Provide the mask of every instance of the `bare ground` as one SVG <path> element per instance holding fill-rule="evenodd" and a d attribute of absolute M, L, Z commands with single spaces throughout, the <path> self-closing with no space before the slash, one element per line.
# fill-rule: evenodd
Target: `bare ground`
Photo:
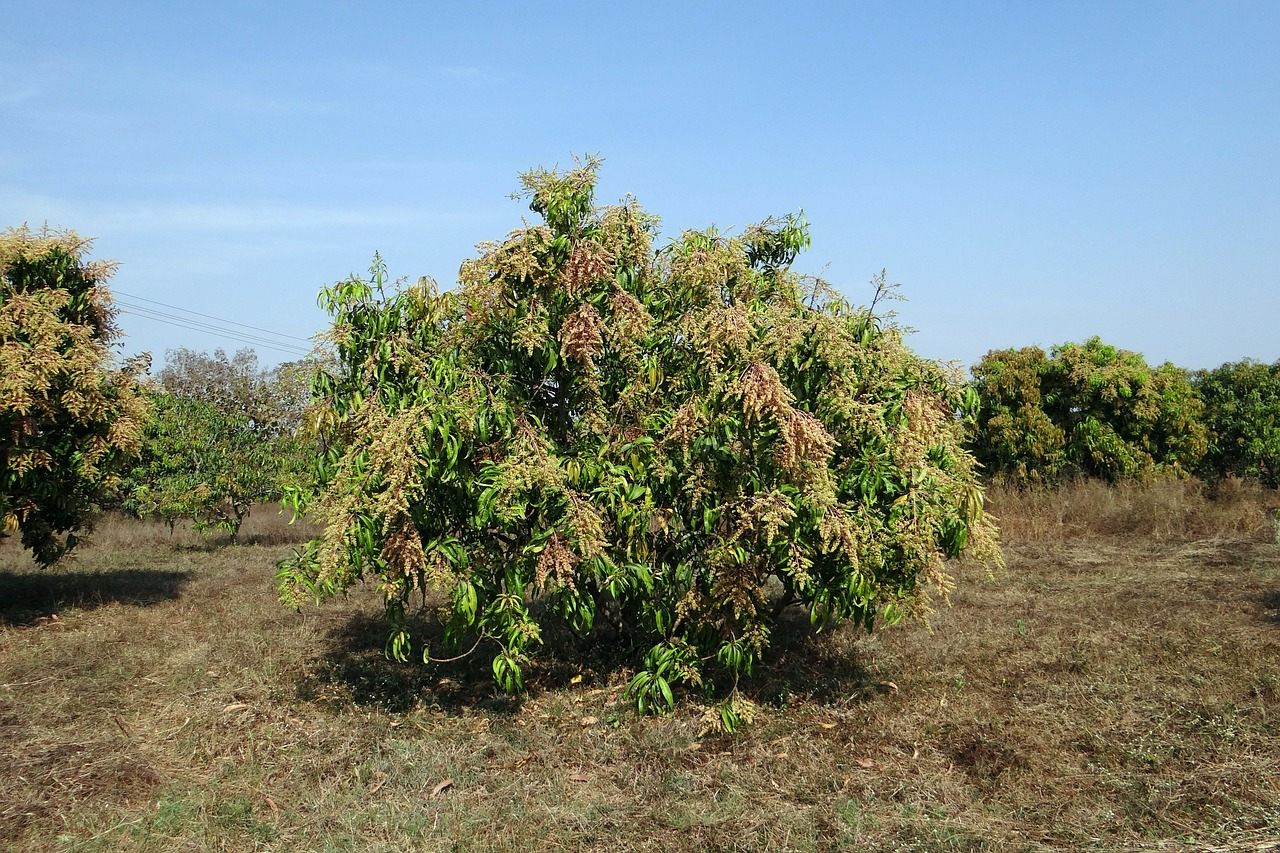
<path fill-rule="evenodd" d="M 41 573 L 10 544 L 0 547 L 0 849 L 27 850 L 776 850 L 1264 849 L 1280 840 L 1280 553 L 1267 515 L 1275 495 L 1190 496 L 1183 512 L 1162 498 L 1085 491 L 1046 497 L 995 496 L 1006 523 L 1007 570 L 993 578 L 962 564 L 954 600 L 931 623 L 866 635 L 843 630 L 811 640 L 799 628 L 778 631 L 774 657 L 749 688 L 761 710 L 753 724 L 734 737 L 708 733 L 695 700 L 665 718 L 637 718 L 619 698 L 628 673 L 598 654 L 580 667 L 568 647 L 553 647 L 519 703 L 495 694 L 484 663 L 427 668 L 387 662 L 377 602 L 367 593 L 297 614 L 279 607 L 270 588 L 273 565 L 290 538 L 270 517 L 245 533 L 253 545 L 215 547 L 194 537 L 116 521 L 68 566 Z"/>

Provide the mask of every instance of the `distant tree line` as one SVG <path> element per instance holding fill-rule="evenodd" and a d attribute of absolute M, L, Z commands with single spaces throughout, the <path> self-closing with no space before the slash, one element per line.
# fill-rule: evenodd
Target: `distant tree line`
<path fill-rule="evenodd" d="M 1280 486 L 1280 362 L 1269 365 L 1248 360 L 1225 364 L 1213 370 L 1187 371 L 1168 363 L 1150 367 L 1142 355 L 1112 346 L 1095 337 L 1081 344 L 1065 343 L 1047 353 L 1039 347 L 991 351 L 973 369 L 973 386 L 979 396 L 979 414 L 970 431 L 970 445 L 990 478 L 1018 485 L 1050 485 L 1072 477 L 1096 477 L 1112 481 L 1161 475 L 1196 475 L 1213 482 L 1231 476 L 1256 479 L 1270 487 Z"/>
<path fill-rule="evenodd" d="M 114 264 L 87 259 L 90 242 L 73 233 L 22 228 L 0 232 L 0 535 L 19 535 L 38 561 L 56 562 L 104 506 L 235 535 L 253 507 L 305 487 L 319 463 L 324 429 L 305 425 L 314 380 L 331 381 L 329 373 L 304 360 L 262 369 L 253 350 L 205 354 L 183 348 L 169 352 L 165 363 L 149 378 L 147 357 L 116 365 L 112 353 L 120 334 L 106 283 Z M 966 425 L 966 443 L 988 479 L 1022 486 L 1051 485 L 1076 476 L 1113 480 L 1164 475 L 1253 478 L 1271 488 L 1280 487 L 1280 364 L 1241 360 L 1210 370 L 1188 371 L 1167 363 L 1151 367 L 1142 356 L 1094 338 L 1045 350 L 1035 346 L 991 351 L 973 367 L 970 389 L 955 413 Z"/>

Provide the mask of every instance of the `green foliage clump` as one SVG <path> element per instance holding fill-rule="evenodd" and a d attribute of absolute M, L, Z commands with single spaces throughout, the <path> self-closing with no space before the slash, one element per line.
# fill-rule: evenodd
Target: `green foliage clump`
<path fill-rule="evenodd" d="M 644 653 L 630 691 L 643 710 L 671 707 L 674 686 L 735 685 L 765 653 L 776 613 L 793 601 L 806 608 L 815 627 L 847 619 L 867 627 L 927 611 L 931 593 L 949 589 L 944 560 L 967 550 L 998 562 L 996 537 L 957 413 L 975 402 L 954 372 L 910 352 L 892 322 L 844 302 L 821 282 L 794 274 L 789 265 L 808 243 L 806 225 L 797 216 L 769 220 L 734 238 L 713 230 L 691 232 L 655 251 L 656 220 L 631 201 L 599 209 L 594 204 L 595 162 L 565 173 L 538 170 L 523 176 L 524 189 L 541 221 L 488 245 L 461 267 L 459 288 L 441 293 L 429 280 L 392 290 L 377 259 L 370 280 L 353 277 L 324 290 L 320 302 L 332 315 L 336 364 L 316 377 L 320 427 L 327 446 L 315 485 L 292 494 L 295 507 L 323 525 L 324 534 L 282 564 L 278 578 L 285 603 L 328 598 L 371 575 L 385 596 L 391 626 L 388 653 L 403 660 L 417 647 L 405 624 L 414 593 L 442 593 L 447 638 L 455 646 L 491 648 L 493 676 L 504 689 L 517 692 L 549 618 L 587 636 L 602 622 L 623 629 Z M 750 708 L 733 690 L 720 708 L 724 724 L 732 728 Z"/>
<path fill-rule="evenodd" d="M 147 403 L 136 387 L 137 376 L 146 368 L 146 358 L 134 359 L 117 369 L 112 367 L 111 346 L 119 336 L 107 283 L 113 264 L 86 260 L 90 243 L 71 232 L 31 231 L 24 227 L 0 232 L 0 536 L 21 532 L 22 542 L 40 564 L 50 565 L 77 543 L 76 531 L 86 528 L 96 507 L 116 487 L 118 470 L 138 448 Z"/>
<path fill-rule="evenodd" d="M 1054 348 L 1048 355 L 1038 347 L 991 351 L 972 369 L 980 413 L 971 430 L 973 452 L 995 478 L 1019 484 L 1046 484 L 1077 476 L 1093 476 L 1113 481 L 1165 472 L 1180 475 L 1194 471 L 1206 449 L 1206 430 L 1201 418 L 1203 406 L 1185 371 L 1167 363 L 1151 368 L 1140 354 L 1116 348 L 1094 337 L 1082 344 L 1067 343 Z"/>
<path fill-rule="evenodd" d="M 1210 479 L 1237 476 L 1257 479 L 1269 487 L 1280 487 L 1280 361 L 1270 365 L 1247 360 L 1223 365 L 1215 369 L 1197 372 L 1194 382 L 1205 406 L 1204 419 L 1209 432 L 1209 448 L 1203 462 L 1202 473 Z"/>
<path fill-rule="evenodd" d="M 302 476 L 313 463 L 315 453 L 301 435 L 303 408 L 309 396 L 302 365 L 286 364 L 271 370 L 260 370 L 253 350 L 243 349 L 230 358 L 220 349 L 211 356 L 182 349 L 169 352 L 166 365 L 149 389 L 154 411 L 145 428 L 140 459 L 129 475 L 130 493 L 124 507 L 140 516 L 158 516 L 172 527 L 179 519 L 190 519 L 198 530 L 221 529 L 234 538 L 255 504 L 281 500 L 285 486 Z"/>

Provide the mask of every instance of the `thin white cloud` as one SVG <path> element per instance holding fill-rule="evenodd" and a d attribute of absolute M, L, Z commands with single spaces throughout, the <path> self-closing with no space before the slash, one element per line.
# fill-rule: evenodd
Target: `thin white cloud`
<path fill-rule="evenodd" d="M 74 74 L 74 63 L 63 55 L 55 59 L 24 62 L 14 61 L 6 56 L 0 55 L 0 107 L 18 107 L 40 101 L 42 110 L 51 98 L 65 91 Z"/>
<path fill-rule="evenodd" d="M 396 84 L 421 84 L 444 79 L 459 81 L 467 80 L 480 81 L 497 81 L 503 78 L 503 72 L 497 67 L 486 64 L 471 64 L 463 63 L 434 65 L 408 71 L 403 67 L 381 61 L 349 60 L 341 63 L 338 67 L 343 77 L 375 80 Z"/>
<path fill-rule="evenodd" d="M 490 76 L 490 72 L 484 66 L 464 65 L 446 65 L 435 68 L 436 72 L 442 76 L 458 79 Z"/>
<path fill-rule="evenodd" d="M 16 88 L 0 89 L 0 106 L 14 106 L 32 101 L 40 97 L 42 93 L 40 89 L 34 86 Z"/>
<path fill-rule="evenodd" d="M 300 98 L 278 97 L 228 89 L 207 92 L 206 96 L 212 108 L 226 111 L 259 115 L 284 116 L 319 116 L 335 113 L 339 105 L 331 101 L 319 101 Z"/>
<path fill-rule="evenodd" d="M 0 188 L 0 222 L 7 224 L 25 221 L 35 226 L 46 222 L 55 226 L 70 225 L 82 230 L 127 232 L 186 231 L 278 231 L 378 227 L 415 227 L 472 221 L 485 217 L 483 212 L 458 213 L 428 210 L 412 206 L 357 207 L 274 202 L 198 203 L 133 202 L 117 204 L 82 202 Z"/>

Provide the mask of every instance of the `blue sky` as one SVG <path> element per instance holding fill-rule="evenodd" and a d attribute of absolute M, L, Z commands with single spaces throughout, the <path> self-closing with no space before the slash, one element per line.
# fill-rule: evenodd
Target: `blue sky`
<path fill-rule="evenodd" d="M 1273 362 L 1280 351 L 1280 3 L 942 3 L 238 4 L 8 3 L 0 32 L 0 224 L 66 225 L 97 238 L 96 254 L 122 261 L 113 285 L 121 291 L 306 339 L 326 324 L 313 299 L 319 286 L 365 268 L 377 248 L 395 274 L 432 276 L 448 285 L 476 242 L 503 236 L 528 212 L 508 197 L 522 168 L 569 163 L 575 151 L 603 155 L 602 202 L 633 192 L 673 234 L 690 227 L 740 227 L 768 215 L 804 208 L 813 226 L 813 248 L 799 263 L 861 300 L 870 276 L 885 266 L 909 299 L 899 310 L 924 355 L 971 363 L 991 348 L 1076 340 L 1095 334 L 1159 360 L 1200 368 L 1248 356 Z M 128 349 L 236 347 L 236 342 L 127 315 Z"/>

